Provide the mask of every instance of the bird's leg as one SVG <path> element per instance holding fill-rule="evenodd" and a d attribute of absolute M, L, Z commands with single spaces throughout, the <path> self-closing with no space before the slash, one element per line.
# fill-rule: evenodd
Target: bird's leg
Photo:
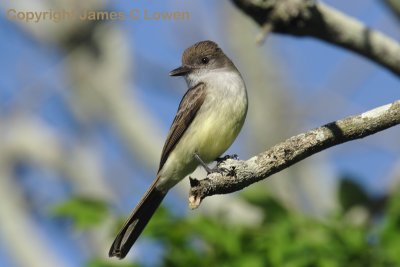
<path fill-rule="evenodd" d="M 206 170 L 207 174 L 208 176 L 208 174 L 216 172 L 221 173 L 227 171 L 225 168 L 222 168 L 218 167 L 218 163 L 217 166 L 211 169 L 212 168 L 208 167 L 206 163 L 204 163 L 204 162 L 197 153 L 194 153 L 194 157 L 202 167 Z"/>
<path fill-rule="evenodd" d="M 204 162 L 196 152 L 195 152 L 193 156 L 204 169 L 206 170 L 207 174 L 209 174 L 213 172 L 213 169 L 211 169 L 207 166 L 206 162 L 205 164 Z"/>
<path fill-rule="evenodd" d="M 218 157 L 216 160 L 217 163 L 215 168 L 219 170 L 219 172 L 224 172 L 228 173 L 228 175 L 232 176 L 236 176 L 235 175 L 234 169 L 228 170 L 227 168 L 221 167 L 219 166 L 228 159 L 239 160 L 239 158 L 237 154 L 233 154 L 231 155 L 226 155 L 222 157 Z"/>

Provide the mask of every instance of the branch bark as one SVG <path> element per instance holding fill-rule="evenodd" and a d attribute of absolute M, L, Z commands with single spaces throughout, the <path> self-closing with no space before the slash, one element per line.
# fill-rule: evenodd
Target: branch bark
<path fill-rule="evenodd" d="M 363 138 L 396 125 L 400 124 L 400 99 L 392 103 L 382 106 L 358 115 L 348 117 L 344 119 L 329 123 L 320 127 L 290 138 L 283 142 L 245 161 L 233 159 L 228 159 L 219 163 L 218 166 L 226 171 L 219 173 L 212 173 L 202 180 L 190 179 L 191 183 L 191 188 L 189 194 L 189 205 L 192 209 L 198 207 L 203 199 L 206 197 L 218 194 L 228 194 L 242 189 L 254 183 L 264 179 L 308 157 L 333 146 L 357 139 Z"/>
<path fill-rule="evenodd" d="M 288 34 L 298 36 L 307 36 L 314 37 L 327 42 L 352 51 L 365 57 L 379 64 L 398 76 L 400 76 L 400 44 L 396 41 L 388 36 L 367 27 L 359 21 L 321 2 L 317 2 L 314 0 L 231 0 L 235 5 L 264 28 L 270 29 L 276 33 Z"/>
<path fill-rule="evenodd" d="M 400 23 L 400 1 L 396 0 L 383 0 L 383 2 L 391 11 L 396 17 Z"/>

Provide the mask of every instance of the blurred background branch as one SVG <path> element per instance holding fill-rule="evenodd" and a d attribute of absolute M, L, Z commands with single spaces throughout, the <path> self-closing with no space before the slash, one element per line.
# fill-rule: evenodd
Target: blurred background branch
<path fill-rule="evenodd" d="M 389 8 L 392 13 L 393 11 L 393 13 L 399 21 L 400 23 L 400 1 L 396 0 L 383 0 L 382 2 Z"/>
<path fill-rule="evenodd" d="M 341 47 L 345 48 L 362 55 L 376 62 L 395 74 L 400 76 L 400 44 L 393 39 L 380 32 L 372 30 L 364 25 L 359 21 L 321 2 L 316 2 L 312 0 L 303 1 L 293 0 L 276 1 L 274 0 L 267 1 L 251 0 L 231 0 L 235 5 L 252 18 L 262 27 L 266 25 L 270 24 L 273 32 L 280 33 L 289 34 L 297 36 L 308 36 L 315 37 Z"/>
<path fill-rule="evenodd" d="M 274 33 L 284 29 L 274 26 L 264 46 L 255 46 L 254 39 L 260 29 L 229 1 L 127 1 L 29 0 L 9 1 L 0 1 L 1 70 L 0 99 L 0 266 L 14 267 L 35 266 L 66 266 L 113 267 L 122 265 L 105 259 L 111 241 L 120 222 L 138 201 L 156 171 L 163 140 L 186 87 L 183 80 L 168 78 L 168 72 L 179 65 L 182 50 L 199 40 L 210 39 L 216 41 L 233 60 L 240 70 L 247 84 L 250 104 L 248 117 L 243 131 L 228 153 L 237 153 L 242 158 L 248 158 L 291 136 L 350 114 L 355 114 L 397 99 L 399 84 L 398 78 L 344 50 L 309 39 L 288 38 Z M 396 239 L 397 228 L 389 224 L 396 219 L 395 199 L 399 178 L 399 139 L 396 130 L 389 131 L 321 153 L 277 174 L 273 178 L 235 194 L 211 198 L 196 211 L 185 217 L 189 181 L 185 180 L 167 198 L 165 204 L 149 227 L 146 238 L 142 238 L 122 266 L 202 266 L 206 265 L 283 266 L 290 264 L 294 266 L 321 266 L 326 258 L 328 243 L 333 255 L 343 255 L 344 259 L 368 259 L 371 265 L 382 258 L 366 258 L 362 251 L 370 251 L 368 239 L 383 241 L 372 249 L 387 248 L 381 254 L 393 264 L 396 255 L 388 244 Z M 325 5 L 330 5 L 357 19 L 358 30 L 370 25 L 391 38 L 398 40 L 398 21 L 392 22 L 381 4 L 373 0 L 335 1 L 327 0 Z M 122 21 L 66 19 L 56 22 L 49 20 L 33 23 L 7 18 L 9 8 L 19 11 L 53 12 L 75 10 L 78 14 L 85 11 L 124 12 L 126 16 Z M 184 21 L 130 20 L 130 9 L 138 9 L 140 14 L 167 11 L 188 11 L 191 19 Z M 380 212 L 384 213 L 389 223 L 379 235 L 372 233 Z M 296 23 L 286 30 L 297 31 L 302 28 L 301 21 L 289 16 L 288 20 Z M 332 257 L 331 266 L 344 266 L 348 264 Z M 303 248 L 308 250 L 314 259 L 303 259 Z M 292 1 L 279 1 L 284 12 Z M 200 168 L 192 175 L 199 178 L 205 174 Z M 292 5 L 289 13 L 296 18 L 296 10 Z M 297 1 L 303 3 L 313 5 L 312 1 Z M 262 22 L 269 17 L 261 13 Z M 338 221 L 330 219 L 338 214 Z"/>

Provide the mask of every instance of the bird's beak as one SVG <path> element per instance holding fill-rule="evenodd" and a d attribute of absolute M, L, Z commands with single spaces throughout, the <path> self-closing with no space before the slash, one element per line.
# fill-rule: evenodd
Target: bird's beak
<path fill-rule="evenodd" d="M 188 67 L 186 66 L 183 66 L 179 67 L 173 70 L 168 74 L 171 76 L 183 76 L 189 73 L 192 70 Z"/>

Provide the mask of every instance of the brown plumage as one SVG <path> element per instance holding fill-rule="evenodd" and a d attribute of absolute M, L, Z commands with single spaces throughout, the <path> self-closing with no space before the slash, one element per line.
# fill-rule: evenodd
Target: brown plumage
<path fill-rule="evenodd" d="M 158 179 L 156 179 L 147 191 L 144 196 L 129 217 L 116 237 L 109 251 L 109 257 L 115 256 L 122 260 L 126 256 L 130 249 L 133 245 L 142 232 L 156 210 L 161 203 L 165 196 L 167 192 L 162 192 L 156 189 L 155 186 Z"/>
<path fill-rule="evenodd" d="M 115 256 L 121 259 L 125 257 L 128 252 L 142 232 L 156 210 L 161 203 L 167 192 L 161 192 L 155 187 L 159 179 L 158 175 L 140 202 L 136 207 L 125 223 L 115 239 L 109 251 L 109 256 L 111 257 Z M 197 112 L 203 103 L 205 98 L 204 83 L 199 83 L 198 85 L 188 90 L 183 97 L 178 108 L 178 110 L 170 129 L 163 149 L 159 167 L 159 171 L 161 170 L 170 153 L 191 123 Z"/>
<path fill-rule="evenodd" d="M 219 157 L 232 143 L 242 127 L 247 111 L 247 97 L 245 85 L 240 74 L 232 62 L 213 41 L 204 41 L 195 44 L 184 51 L 182 58 L 182 66 L 170 72 L 170 76 L 185 76 L 189 88 L 181 100 L 175 117 L 168 133 L 162 152 L 157 176 L 116 237 L 109 251 L 109 257 L 124 258 L 140 235 L 169 190 L 187 175 L 194 171 L 200 162 L 196 157 L 207 163 Z"/>
<path fill-rule="evenodd" d="M 198 111 L 203 103 L 206 95 L 205 92 L 204 83 L 200 83 L 196 86 L 191 88 L 186 92 L 181 101 L 179 105 L 177 113 L 170 128 L 166 141 L 163 148 L 159 168 L 161 170 L 170 153 L 181 137 L 189 126 Z"/>
<path fill-rule="evenodd" d="M 209 59 L 213 58 L 215 63 L 215 68 L 226 66 L 232 67 L 236 68 L 232 62 L 224 53 L 218 46 L 215 42 L 209 41 L 204 41 L 197 43 L 190 47 L 185 50 L 182 57 L 182 66 L 191 66 L 202 65 L 202 61 L 201 61 L 204 57 L 208 57 Z"/>

